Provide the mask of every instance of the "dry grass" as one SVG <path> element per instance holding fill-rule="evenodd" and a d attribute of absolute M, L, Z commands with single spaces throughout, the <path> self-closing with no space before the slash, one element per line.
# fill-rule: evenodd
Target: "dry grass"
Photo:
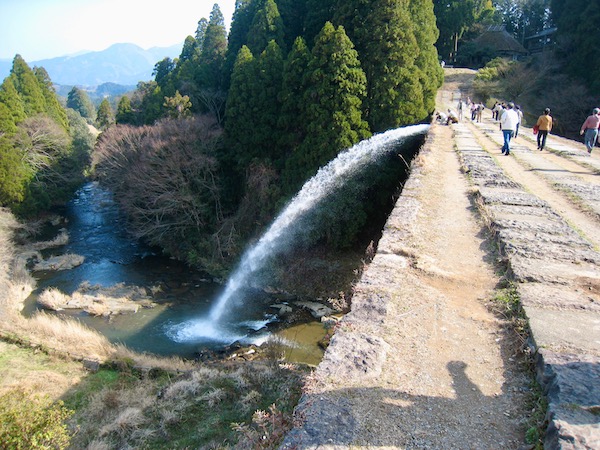
<path fill-rule="evenodd" d="M 24 228 L 7 209 L 0 209 L 0 313 L 3 319 L 0 323 L 0 336 L 8 337 L 12 341 L 24 343 L 78 359 L 88 359 L 103 362 L 126 359 L 137 366 L 146 368 L 155 367 L 179 371 L 190 370 L 191 365 L 178 358 L 163 358 L 138 354 L 122 346 L 113 345 L 102 335 L 76 321 L 43 313 L 39 313 L 30 318 L 25 318 L 20 312 L 26 299 L 35 287 L 35 281 L 25 266 L 28 256 L 35 254 L 37 250 L 26 250 L 15 245 L 15 233 Z M 55 306 L 65 300 L 66 296 L 55 289 L 44 294 L 44 300 L 50 306 Z M 145 292 L 117 285 L 112 293 L 126 293 L 137 298 L 145 296 Z M 62 232 L 59 238 L 40 245 L 39 249 L 64 242 L 66 234 Z M 82 289 L 89 293 L 97 292 L 96 286 L 82 285 Z"/>
<path fill-rule="evenodd" d="M 103 450 L 118 448 L 233 448 L 238 440 L 252 441 L 245 447 L 250 448 L 254 439 L 264 435 L 264 424 L 253 422 L 253 417 L 258 417 L 273 406 L 281 420 L 267 431 L 274 443 L 290 428 L 292 411 L 298 400 L 305 371 L 295 366 L 255 362 L 216 364 L 202 367 L 175 357 L 167 358 L 135 353 L 123 346 L 113 345 L 103 336 L 78 322 L 42 312 L 26 319 L 20 312 L 23 302 L 36 285 L 24 266 L 25 258 L 17 258 L 18 251 L 14 244 L 13 233 L 19 226 L 13 217 L 0 210 L 0 286 L 2 295 L 0 299 L 0 336 L 24 345 L 20 347 L 0 342 L 0 371 L 4 384 L 0 383 L 0 392 L 24 386 L 36 392 L 50 393 L 53 399 L 63 398 L 76 413 L 72 420 L 72 448 Z M 96 373 L 86 372 L 81 365 L 72 362 L 79 359 L 94 360 L 107 363 Z M 48 305 L 56 306 L 68 297 L 56 290 L 49 290 L 42 296 Z M 94 287 L 84 285 L 87 295 L 94 294 Z M 233 422 L 241 424 L 237 432 L 231 428 Z"/>
<path fill-rule="evenodd" d="M 122 283 L 108 288 L 97 285 L 92 287 L 87 283 L 83 283 L 72 295 L 65 294 L 55 288 L 48 288 L 41 293 L 37 301 L 39 305 L 49 310 L 58 311 L 66 309 L 80 309 L 93 316 L 105 316 L 124 313 L 134 313 L 144 307 L 150 308 L 155 306 L 145 289 L 135 286 L 127 286 Z"/>
<path fill-rule="evenodd" d="M 69 241 L 69 235 L 66 229 L 61 229 L 58 235 L 53 239 L 49 241 L 37 242 L 28 246 L 34 250 L 42 250 L 61 246 L 66 245 Z"/>
<path fill-rule="evenodd" d="M 108 448 L 233 448 L 222 443 L 246 438 L 245 433 L 239 434 L 231 430 L 232 423 L 245 423 L 244 430 L 250 430 L 253 417 L 258 411 L 265 410 L 275 403 L 279 411 L 285 411 L 286 429 L 277 430 L 277 436 L 282 435 L 289 427 L 292 409 L 300 394 L 299 387 L 303 372 L 294 366 L 280 366 L 254 362 L 231 366 L 202 367 L 175 378 L 130 378 L 91 394 L 85 408 L 79 410 L 75 418 L 78 424 L 78 433 L 73 442 L 74 447 L 103 449 Z"/>

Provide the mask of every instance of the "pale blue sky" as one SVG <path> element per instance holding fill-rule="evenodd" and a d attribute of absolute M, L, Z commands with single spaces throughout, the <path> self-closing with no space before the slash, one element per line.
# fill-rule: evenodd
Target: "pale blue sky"
<path fill-rule="evenodd" d="M 83 51 L 96 51 L 103 50 L 116 43 L 133 43 L 145 49 L 153 47 L 166 47 L 182 43 L 188 35 L 194 35 L 199 21 L 202 17 L 209 18 L 213 5 L 218 3 L 228 28 L 235 6 L 235 0 L 170 0 L 159 2 L 144 0 L 0 0 L 0 59 L 13 59 L 16 54 L 20 54 L 27 62 L 67 55 Z"/>

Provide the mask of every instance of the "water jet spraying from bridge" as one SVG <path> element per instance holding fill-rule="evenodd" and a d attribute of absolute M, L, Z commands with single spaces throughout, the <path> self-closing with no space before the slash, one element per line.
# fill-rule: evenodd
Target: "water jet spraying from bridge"
<path fill-rule="evenodd" d="M 250 280 L 265 266 L 269 258 L 284 251 L 291 246 L 300 233 L 305 232 L 306 224 L 301 220 L 329 194 L 352 177 L 355 172 L 360 171 L 363 166 L 383 155 L 395 150 L 403 140 L 426 133 L 429 125 L 414 125 L 388 131 L 374 136 L 357 144 L 351 148 L 342 152 L 328 164 L 320 169 L 316 175 L 306 182 L 302 188 L 279 215 L 259 240 L 245 252 L 237 268 L 228 281 L 223 292 L 217 299 L 207 316 L 186 321 L 173 327 L 169 334 L 175 341 L 184 342 L 203 340 L 210 340 L 218 342 L 233 342 L 244 336 L 223 328 L 222 323 L 229 308 L 237 299 L 241 290 L 248 285 Z"/>

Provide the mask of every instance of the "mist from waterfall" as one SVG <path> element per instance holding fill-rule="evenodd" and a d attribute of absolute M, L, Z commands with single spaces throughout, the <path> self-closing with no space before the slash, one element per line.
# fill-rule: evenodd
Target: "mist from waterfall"
<path fill-rule="evenodd" d="M 241 292 L 267 263 L 270 258 L 289 249 L 299 237 L 310 230 L 310 224 L 305 219 L 313 209 L 317 207 L 321 201 L 349 180 L 365 166 L 383 155 L 395 150 L 405 139 L 425 134 L 429 125 L 414 125 L 388 131 L 374 136 L 355 145 L 349 149 L 342 152 L 332 161 L 320 169 L 316 175 L 306 182 L 302 188 L 277 217 L 261 238 L 244 253 L 237 268 L 230 277 L 223 292 L 216 300 L 210 311 L 205 317 L 195 318 L 173 326 L 167 333 L 176 342 L 200 341 L 205 340 L 227 343 L 232 343 L 244 337 L 245 332 L 233 330 L 224 323 L 227 313 L 241 298 Z M 251 329 L 253 324 L 247 324 Z"/>

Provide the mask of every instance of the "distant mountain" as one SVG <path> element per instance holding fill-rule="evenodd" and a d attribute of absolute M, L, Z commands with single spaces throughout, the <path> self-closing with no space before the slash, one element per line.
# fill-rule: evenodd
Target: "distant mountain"
<path fill-rule="evenodd" d="M 135 85 L 140 81 L 148 81 L 152 79 L 152 72 L 156 63 L 166 57 L 175 58 L 179 56 L 183 44 L 162 48 L 156 47 L 146 50 L 136 45 L 123 43 L 124 44 L 115 44 L 105 50 L 36 61 L 26 61 L 30 67 L 38 66 L 44 67 L 55 84 L 63 85 L 96 86 L 106 83 L 113 83 L 121 85 Z M 12 65 L 12 61 L 0 60 L 0 81 L 9 75 Z"/>

